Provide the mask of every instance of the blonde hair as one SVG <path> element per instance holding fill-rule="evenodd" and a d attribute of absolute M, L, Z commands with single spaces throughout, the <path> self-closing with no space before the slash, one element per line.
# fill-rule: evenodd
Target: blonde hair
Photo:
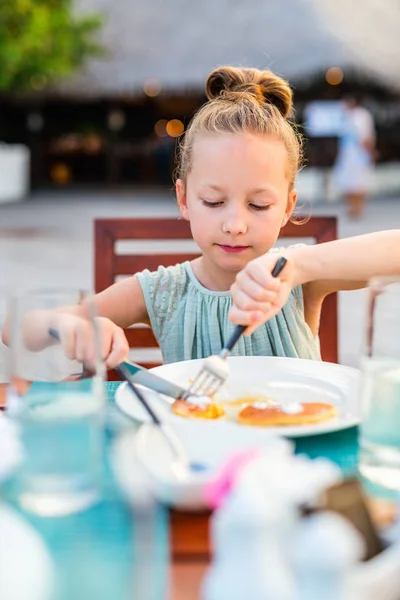
<path fill-rule="evenodd" d="M 288 155 L 290 189 L 292 188 L 302 160 L 302 139 L 288 119 L 292 116 L 293 108 L 292 91 L 287 81 L 268 70 L 261 70 L 253 68 L 238 68 L 226 66 L 211 71 L 206 83 L 206 93 L 208 100 L 193 117 L 182 139 L 179 150 L 177 174 L 186 186 L 187 177 L 192 165 L 193 146 L 197 135 L 204 133 L 219 134 L 248 132 L 249 133 L 264 134 L 283 141 Z"/>

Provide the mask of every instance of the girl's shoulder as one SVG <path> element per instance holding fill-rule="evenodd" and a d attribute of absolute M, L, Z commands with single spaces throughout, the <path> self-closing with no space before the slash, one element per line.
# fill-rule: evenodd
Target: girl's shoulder
<path fill-rule="evenodd" d="M 185 286 L 189 280 L 187 268 L 187 262 L 183 262 L 175 265 L 166 267 L 161 264 L 154 272 L 146 269 L 136 274 L 137 277 L 142 287 L 156 288 L 160 291 Z"/>

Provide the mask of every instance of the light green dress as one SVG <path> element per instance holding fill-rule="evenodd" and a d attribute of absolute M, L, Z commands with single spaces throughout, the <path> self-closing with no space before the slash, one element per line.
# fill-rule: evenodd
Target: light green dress
<path fill-rule="evenodd" d="M 190 262 L 185 262 L 171 267 L 160 266 L 157 271 L 151 272 L 146 270 L 137 274 L 143 293 L 151 325 L 162 351 L 163 361 L 167 363 L 205 357 L 219 352 L 233 331 L 235 326 L 228 320 L 228 313 L 232 303 L 230 292 L 211 291 L 201 285 L 194 274 Z M 256 329 L 251 336 L 242 336 L 232 351 L 232 356 L 275 356 L 320 359 L 319 339 L 314 338 L 304 318 L 303 296 L 301 285 L 293 289 L 286 304 L 276 316 Z"/>

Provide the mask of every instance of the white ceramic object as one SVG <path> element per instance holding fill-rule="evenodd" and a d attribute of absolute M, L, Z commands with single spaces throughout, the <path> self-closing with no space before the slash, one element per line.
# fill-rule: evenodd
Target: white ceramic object
<path fill-rule="evenodd" d="M 13 145 L 5 144 L 0 144 L 0 203 L 10 202 L 14 202 L 22 200 L 28 195 L 29 191 L 30 163 L 30 152 L 27 146 L 17 144 Z"/>
<path fill-rule="evenodd" d="M 310 360 L 274 357 L 255 357 L 229 357 L 230 377 L 218 397 L 233 400 L 246 395 L 262 394 L 283 403 L 298 402 L 328 402 L 336 406 L 339 417 L 316 424 L 296 426 L 253 428 L 253 430 L 260 429 L 267 435 L 272 433 L 292 437 L 314 435 L 336 431 L 356 425 L 360 420 L 359 398 L 358 391 L 360 375 L 358 370 L 335 364 Z M 197 374 L 203 363 L 202 359 L 163 365 L 151 370 L 161 376 L 186 387 Z M 133 397 L 126 384 L 122 384 L 117 391 L 115 399 L 118 406 L 123 412 L 139 422 L 149 422 L 149 418 L 138 402 Z M 149 401 L 162 418 L 172 423 L 189 421 L 173 414 L 170 409 L 170 399 L 160 400 L 159 396 L 143 388 Z M 224 417 L 216 421 L 219 425 L 227 421 L 230 417 Z M 236 429 L 244 426 L 234 423 Z"/>
<path fill-rule="evenodd" d="M 12 509 L 4 505 L 0 505 L 0 544 L 1 548 L 0 573 L 0 594 L 1 600 L 50 600 L 52 596 L 52 590 L 54 578 L 53 565 L 48 552 L 43 542 L 33 527 Z"/>
<path fill-rule="evenodd" d="M 398 541 L 370 560 L 357 564 L 349 575 L 346 600 L 398 600 L 400 587 L 400 542 Z"/>
<path fill-rule="evenodd" d="M 114 453 L 114 465 L 119 480 L 127 495 L 133 497 L 137 493 L 138 483 L 145 476 L 146 484 L 157 499 L 168 505 L 185 510 L 200 510 L 206 507 L 203 495 L 203 488 L 214 476 L 217 470 L 227 458 L 236 452 L 259 448 L 267 452 L 272 458 L 292 453 L 292 445 L 289 441 L 273 436 L 265 436 L 262 430 L 244 426 L 240 428 L 229 422 L 220 423 L 210 422 L 202 423 L 192 420 L 188 422 L 177 420 L 172 427 L 181 440 L 190 461 L 207 465 L 207 470 L 195 472 L 187 478 L 177 477 L 171 467 L 172 455 L 158 428 L 152 424 L 145 424 L 136 432 L 127 432 L 117 444 Z"/>
<path fill-rule="evenodd" d="M 20 442 L 18 429 L 14 422 L 13 422 L 0 412 L 0 482 L 6 479 L 18 465 L 22 458 L 22 447 Z"/>

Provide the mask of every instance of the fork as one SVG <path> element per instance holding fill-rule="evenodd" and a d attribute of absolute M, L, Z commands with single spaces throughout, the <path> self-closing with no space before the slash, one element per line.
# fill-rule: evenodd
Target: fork
<path fill-rule="evenodd" d="M 210 356 L 206 359 L 202 368 L 188 390 L 189 394 L 206 396 L 210 396 L 216 393 L 225 382 L 229 375 L 229 366 L 226 360 L 233 348 L 249 325 L 238 325 L 229 339 L 219 354 Z M 287 262 L 287 258 L 280 257 L 276 263 L 271 274 L 274 277 L 278 277 Z"/>

